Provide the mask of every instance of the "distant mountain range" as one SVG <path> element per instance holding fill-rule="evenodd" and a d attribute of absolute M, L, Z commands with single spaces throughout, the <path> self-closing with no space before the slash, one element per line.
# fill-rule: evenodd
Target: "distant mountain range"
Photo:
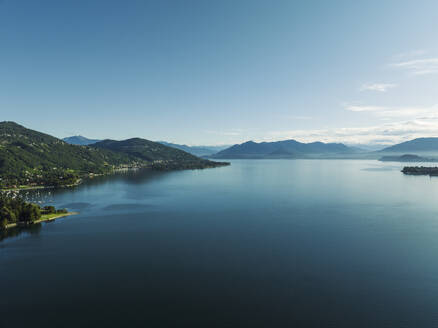
<path fill-rule="evenodd" d="M 178 144 L 170 143 L 162 141 L 157 141 L 160 143 L 167 146 L 182 150 L 197 156 L 209 156 L 229 147 L 229 145 L 221 146 L 191 146 Z"/>
<path fill-rule="evenodd" d="M 191 146 L 180 144 L 176 144 L 163 141 L 158 141 L 156 142 L 166 146 L 182 150 L 186 152 L 194 155 L 199 157 L 212 155 L 224 149 L 229 147 L 229 145 L 221 146 Z M 63 138 L 62 140 L 70 144 L 77 145 L 91 145 L 101 141 L 103 141 L 98 139 L 89 139 L 83 136 L 77 135 L 79 136 L 74 136 Z"/>
<path fill-rule="evenodd" d="M 258 143 L 251 141 L 235 145 L 219 152 L 211 156 L 211 158 L 225 158 L 229 159 L 238 158 L 244 159 L 245 158 L 252 159 L 261 158 L 304 158 L 310 155 L 325 154 L 347 154 L 356 153 L 357 150 L 340 143 L 325 143 L 319 142 L 303 143 L 293 140 L 283 140 L 285 141 L 269 142 L 262 142 Z"/>
<path fill-rule="evenodd" d="M 345 144 L 349 147 L 355 149 L 359 151 L 365 152 L 369 152 L 382 150 L 382 149 L 386 147 L 379 144 L 355 144 L 347 143 L 349 144 Z"/>
<path fill-rule="evenodd" d="M 174 148 L 179 149 L 199 157 L 208 156 L 217 158 L 225 156 L 242 157 L 247 158 L 255 156 L 288 157 L 299 156 L 305 154 L 330 153 L 348 153 L 373 151 L 395 153 L 420 152 L 438 152 L 438 138 L 418 138 L 378 150 L 379 146 L 375 145 L 369 147 L 362 145 L 351 145 L 347 146 L 340 143 L 329 143 L 315 142 L 306 144 L 298 142 L 294 140 L 289 140 L 274 142 L 264 142 L 258 143 L 249 141 L 239 145 L 229 146 L 191 146 L 180 144 L 176 144 L 163 141 L 158 141 L 158 143 Z M 90 139 L 79 135 L 63 138 L 62 140 L 70 144 L 77 145 L 91 145 L 103 140 L 95 139 Z"/>
<path fill-rule="evenodd" d="M 89 139 L 85 137 L 78 135 L 79 136 L 74 136 L 63 138 L 62 140 L 70 144 L 75 145 L 90 145 L 100 141 L 102 140 L 94 139 Z"/>
<path fill-rule="evenodd" d="M 370 152 L 362 151 L 354 147 L 349 147 L 341 143 L 324 143 L 320 142 L 304 143 L 293 140 L 288 140 L 273 142 L 256 142 L 250 141 L 232 146 L 213 154 L 218 148 L 198 146 L 194 147 L 163 142 L 154 142 L 146 139 L 136 138 L 121 141 L 109 140 L 100 141 L 79 136 L 65 138 L 66 142 L 46 134 L 31 130 L 13 122 L 0 122 L 0 187 L 11 185 L 30 184 L 45 185 L 68 184 L 75 181 L 78 177 L 92 173 L 106 173 L 116 168 L 129 166 L 140 167 L 146 166 L 157 169 L 187 169 L 202 168 L 219 166 L 224 164 L 199 158 L 191 153 L 218 159 L 306 158 L 381 158 L 382 160 L 417 161 L 433 160 L 437 158 L 434 153 L 438 154 L 438 138 L 420 138 L 394 145 L 377 152 Z M 405 154 L 413 155 L 398 156 Z"/>
<path fill-rule="evenodd" d="M 405 153 L 408 152 L 438 152 L 438 138 L 418 138 L 398 144 L 383 149 L 379 152 Z"/>

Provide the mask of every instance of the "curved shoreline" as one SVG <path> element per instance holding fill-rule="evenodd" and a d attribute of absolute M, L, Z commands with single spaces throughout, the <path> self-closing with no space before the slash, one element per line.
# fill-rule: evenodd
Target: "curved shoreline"
<path fill-rule="evenodd" d="M 56 214 L 52 216 L 50 214 L 48 215 L 44 215 L 39 219 L 32 222 L 19 222 L 7 224 L 5 228 L 8 229 L 13 228 L 19 226 L 25 227 L 30 225 L 44 222 L 48 222 L 53 221 L 57 219 L 65 217 L 79 214 L 79 212 L 67 212 L 69 213 L 64 213 Z"/>
<path fill-rule="evenodd" d="M 143 166 L 136 166 L 128 167 L 116 168 L 106 173 L 92 173 L 86 174 L 79 178 L 77 180 L 75 183 L 66 185 L 34 185 L 36 186 L 28 185 L 22 185 L 17 187 L 11 188 L 0 188 L 0 192 L 16 191 L 37 190 L 44 189 L 67 188 L 78 186 L 83 183 L 85 179 L 91 179 L 95 177 L 104 176 L 108 176 L 116 174 L 122 172 L 133 170 L 145 169 L 149 169 L 157 171 L 169 171 L 192 170 L 200 170 L 228 166 L 232 164 L 228 162 L 218 162 L 210 161 L 212 164 L 201 167 L 181 167 L 165 166 L 157 165 L 153 163 L 149 165 Z"/>
<path fill-rule="evenodd" d="M 13 188 L 8 188 L 0 189 L 0 192 L 17 191 L 35 190 L 46 189 L 65 188 L 75 187 L 76 186 L 80 185 L 83 181 L 84 180 L 80 179 L 81 180 L 74 184 L 65 185 L 53 186 L 46 185 L 32 186 L 28 186 L 24 185 L 19 187 Z"/>

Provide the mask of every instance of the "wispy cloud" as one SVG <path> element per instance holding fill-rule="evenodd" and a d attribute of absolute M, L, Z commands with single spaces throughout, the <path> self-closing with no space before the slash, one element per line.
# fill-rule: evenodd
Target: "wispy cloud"
<path fill-rule="evenodd" d="M 417 59 L 405 61 L 401 61 L 391 64 L 392 67 L 405 70 L 412 74 L 417 75 L 421 75 L 434 74 L 438 73 L 438 56 L 433 58 L 427 58 Z"/>
<path fill-rule="evenodd" d="M 389 90 L 397 87 L 397 84 L 389 83 L 373 83 L 371 84 L 365 84 L 361 86 L 360 91 L 371 91 L 382 92 L 386 92 Z"/>
<path fill-rule="evenodd" d="M 358 115 L 369 115 L 387 121 L 384 123 L 363 127 L 333 128 L 310 130 L 276 131 L 271 131 L 265 139 L 270 140 L 278 140 L 291 138 L 306 142 L 310 142 L 318 140 L 328 142 L 340 142 L 352 144 L 371 144 L 388 145 L 420 137 L 438 137 L 438 104 L 423 106 L 399 106 L 372 104 L 350 103 L 342 103 L 343 108 Z M 438 57 L 429 56 L 425 50 L 416 50 L 394 56 L 390 67 L 407 72 L 413 75 L 422 75 L 438 73 Z M 384 93 L 399 86 L 394 83 L 367 83 L 360 87 L 359 91 L 371 91 Z"/>
<path fill-rule="evenodd" d="M 428 52 L 424 49 L 417 49 L 415 50 L 409 51 L 397 54 L 394 57 L 393 55 L 393 60 L 397 61 L 404 60 L 411 58 L 415 58 L 426 55 Z"/>
<path fill-rule="evenodd" d="M 344 104 L 344 108 L 347 110 L 355 112 L 370 112 L 387 110 L 388 108 L 389 107 L 375 106 L 368 106 L 356 105 L 352 105 Z"/>
<path fill-rule="evenodd" d="M 399 107 L 379 106 L 373 106 L 365 105 L 367 106 L 356 105 L 352 105 L 344 104 L 344 109 L 355 112 L 372 112 L 373 115 L 383 118 L 413 118 L 421 116 L 434 117 L 438 115 L 438 105 L 428 106 Z"/>
<path fill-rule="evenodd" d="M 304 142 L 322 141 L 325 142 L 339 142 L 351 144 L 368 144 L 389 145 L 420 137 L 438 137 L 438 119 L 423 118 L 412 120 L 388 123 L 380 125 L 361 127 L 339 128 L 328 129 L 308 130 L 276 131 L 271 131 L 264 140 L 267 141 L 289 139 L 295 139 Z"/>

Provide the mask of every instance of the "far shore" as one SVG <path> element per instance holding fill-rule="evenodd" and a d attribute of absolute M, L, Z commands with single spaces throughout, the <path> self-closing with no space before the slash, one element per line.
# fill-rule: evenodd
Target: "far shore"
<path fill-rule="evenodd" d="M 28 222 L 19 222 L 13 223 L 6 225 L 6 229 L 13 228 L 19 226 L 26 226 L 39 223 L 53 221 L 57 219 L 73 215 L 76 215 L 80 213 L 76 212 L 68 212 L 66 213 L 58 213 L 42 215 L 40 219 L 32 222 L 26 223 Z"/>

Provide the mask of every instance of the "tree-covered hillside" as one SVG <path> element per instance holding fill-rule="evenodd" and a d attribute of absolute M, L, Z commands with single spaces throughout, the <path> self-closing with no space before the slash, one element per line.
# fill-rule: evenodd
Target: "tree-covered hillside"
<path fill-rule="evenodd" d="M 96 143 L 91 146 L 100 149 L 105 149 L 125 154 L 144 161 L 150 162 L 152 166 L 157 169 L 191 169 L 213 167 L 223 165 L 228 163 L 219 163 L 199 158 L 193 155 L 181 150 L 163 145 L 163 144 L 140 138 L 134 138 L 121 141 L 106 140 Z"/>
<path fill-rule="evenodd" d="M 165 146 L 155 142 L 137 138 L 121 141 L 106 140 L 90 146 L 71 145 L 55 137 L 26 128 L 13 122 L 0 122 L 0 188 L 22 185 L 65 185 L 74 184 L 82 175 L 107 173 L 118 167 L 134 166 L 139 167 L 149 167 L 157 169 L 191 169 L 213 167 L 224 164 L 204 160 L 180 150 Z"/>
<path fill-rule="evenodd" d="M 92 173 L 103 173 L 118 165 L 137 162 L 136 160 L 128 155 L 90 147 L 70 145 L 61 140 L 46 134 L 31 130 L 12 122 L 0 122 L 0 186 L 24 184 L 66 184 L 74 182 L 79 174 Z"/>

